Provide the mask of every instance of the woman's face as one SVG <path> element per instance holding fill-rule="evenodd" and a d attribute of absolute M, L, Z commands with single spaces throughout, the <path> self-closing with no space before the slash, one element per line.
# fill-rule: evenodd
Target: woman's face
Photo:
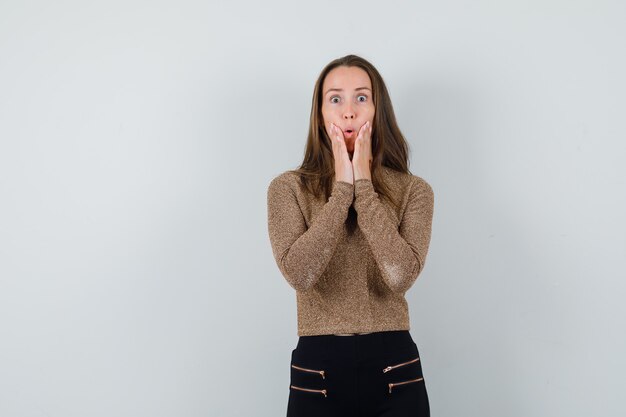
<path fill-rule="evenodd" d="M 327 133 L 331 132 L 331 123 L 335 124 L 343 133 L 347 149 L 351 155 L 354 151 L 355 141 L 361 127 L 368 121 L 373 126 L 375 107 L 373 101 L 371 81 L 367 73 L 359 67 L 353 67 L 339 66 L 330 71 L 323 82 L 322 91 L 322 112 L 323 122 Z"/>

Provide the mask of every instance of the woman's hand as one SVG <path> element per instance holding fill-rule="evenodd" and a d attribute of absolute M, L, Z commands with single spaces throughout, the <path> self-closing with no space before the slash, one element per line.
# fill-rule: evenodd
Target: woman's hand
<path fill-rule="evenodd" d="M 343 132 L 332 123 L 330 125 L 330 135 L 335 166 L 335 181 L 343 181 L 352 184 L 354 183 L 354 176 L 352 163 L 350 160 L 349 156 L 343 135 Z"/>
<path fill-rule="evenodd" d="M 354 179 L 355 181 L 359 179 L 371 179 L 371 164 L 373 159 L 371 145 L 371 134 L 372 130 L 371 123 L 368 121 L 360 128 L 359 133 L 355 142 L 355 148 L 352 160 Z"/>

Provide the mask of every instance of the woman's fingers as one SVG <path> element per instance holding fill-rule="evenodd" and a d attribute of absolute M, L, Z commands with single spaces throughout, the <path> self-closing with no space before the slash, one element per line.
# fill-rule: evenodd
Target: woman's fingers
<path fill-rule="evenodd" d="M 332 123 L 330 125 L 330 136 L 332 143 L 332 150 L 335 163 L 335 175 L 337 180 L 353 183 L 353 178 L 354 178 L 352 166 L 343 134 L 339 128 Z"/>
<path fill-rule="evenodd" d="M 361 152 L 361 147 L 363 143 L 367 138 L 367 130 L 369 125 L 369 121 L 365 123 L 359 128 L 359 130 L 357 136 L 355 140 L 354 149 L 355 149 L 354 154 L 354 158 L 357 160 Z"/>
<path fill-rule="evenodd" d="M 367 122 L 361 126 L 359 130 L 359 132 L 357 136 L 357 140 L 358 140 L 362 139 Z"/>
<path fill-rule="evenodd" d="M 343 139 L 343 134 L 339 128 L 337 128 L 337 126 L 332 123 L 331 124 L 331 128 L 333 136 L 337 139 Z"/>
<path fill-rule="evenodd" d="M 371 130 L 371 125 L 369 121 L 367 121 L 367 122 L 363 124 L 359 130 L 359 133 L 357 139 L 370 138 Z"/>
<path fill-rule="evenodd" d="M 338 144 L 341 148 L 346 149 L 346 153 L 347 152 L 347 148 L 345 144 L 345 140 L 343 136 L 343 132 L 337 126 L 332 123 L 331 124 L 331 137 L 335 139 Z"/>

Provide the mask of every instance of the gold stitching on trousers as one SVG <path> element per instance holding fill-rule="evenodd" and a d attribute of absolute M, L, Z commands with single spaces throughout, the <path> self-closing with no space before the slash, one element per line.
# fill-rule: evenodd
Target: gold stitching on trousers
<path fill-rule="evenodd" d="M 325 396 L 323 397 L 327 397 L 327 390 L 325 389 L 319 390 L 315 389 L 311 389 L 299 387 L 292 385 L 289 386 L 294 389 L 310 392 L 314 392 L 321 393 Z"/>
<path fill-rule="evenodd" d="M 323 370 L 316 370 L 304 368 L 292 364 L 291 367 L 296 369 L 308 372 L 317 373 L 318 373 L 323 377 L 321 378 L 325 379 L 325 371 Z"/>
<path fill-rule="evenodd" d="M 389 393 L 392 393 L 392 388 L 395 386 L 421 381 L 425 378 L 421 377 L 416 379 L 406 381 L 391 383 L 387 384 L 389 385 Z"/>
<path fill-rule="evenodd" d="M 421 358 L 417 357 L 409 361 L 394 365 L 390 366 L 387 366 L 387 367 L 383 369 L 383 373 L 385 373 L 389 371 L 398 367 L 399 367 L 413 363 L 419 360 Z"/>

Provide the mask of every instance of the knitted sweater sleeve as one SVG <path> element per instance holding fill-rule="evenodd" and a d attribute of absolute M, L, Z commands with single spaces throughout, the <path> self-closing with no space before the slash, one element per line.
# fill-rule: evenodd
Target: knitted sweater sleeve
<path fill-rule="evenodd" d="M 370 179 L 359 179 L 355 181 L 355 199 L 354 206 L 357 213 L 358 224 L 368 243 L 384 281 L 394 292 L 404 294 L 414 283 L 424 266 L 430 242 L 434 203 L 434 193 L 429 184 L 415 176 L 410 187 L 407 205 L 398 228 L 381 202 Z"/>
<path fill-rule="evenodd" d="M 341 230 L 347 218 L 349 208 L 354 198 L 354 185 L 348 182 L 336 181 L 331 195 L 329 199 L 317 214 L 308 228 L 298 202 L 292 183 L 283 176 L 278 176 L 272 180 L 268 188 L 267 198 L 268 228 L 270 241 L 274 257 L 280 271 L 290 285 L 297 291 L 306 291 L 316 283 L 326 269 L 339 242 Z"/>

